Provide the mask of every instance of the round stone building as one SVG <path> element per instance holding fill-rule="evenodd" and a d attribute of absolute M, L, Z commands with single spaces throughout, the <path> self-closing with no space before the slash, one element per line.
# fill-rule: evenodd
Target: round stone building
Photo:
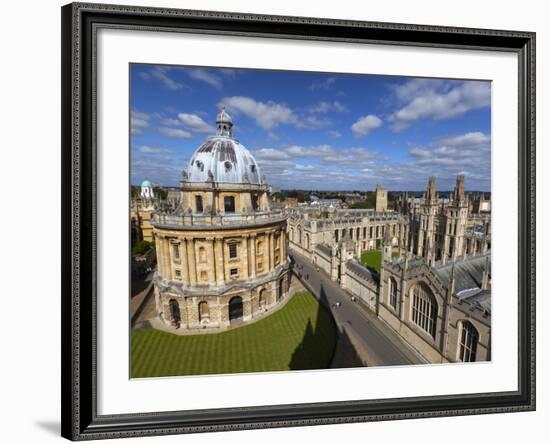
<path fill-rule="evenodd" d="M 268 313 L 289 295 L 289 264 L 286 251 L 286 219 L 281 211 L 271 211 L 268 197 L 268 186 L 253 155 L 232 136 L 232 119 L 224 109 L 216 117 L 217 134 L 208 138 L 195 152 L 181 176 L 181 197 L 179 207 L 171 213 L 157 212 L 152 221 L 158 267 L 154 280 L 156 305 L 160 318 L 176 328 L 197 329 L 221 329 L 241 323 L 245 323 Z"/>

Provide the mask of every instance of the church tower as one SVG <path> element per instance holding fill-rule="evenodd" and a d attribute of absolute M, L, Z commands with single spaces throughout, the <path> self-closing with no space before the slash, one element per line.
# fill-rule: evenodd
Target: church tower
<path fill-rule="evenodd" d="M 388 203 L 387 194 L 388 193 L 387 189 L 383 188 L 378 184 L 377 183 L 375 194 L 375 210 L 378 212 L 386 212 L 388 207 Z"/>
<path fill-rule="evenodd" d="M 435 177 L 433 175 L 429 178 L 427 190 L 425 194 L 424 201 L 420 208 L 420 217 L 419 217 L 417 230 L 418 236 L 416 246 L 416 254 L 425 258 L 430 263 L 432 262 L 435 254 L 435 221 L 438 211 L 438 196 L 436 192 Z"/>
<path fill-rule="evenodd" d="M 441 260 L 444 262 L 449 259 L 454 261 L 458 257 L 462 255 L 464 250 L 464 237 L 468 213 L 468 202 L 465 195 L 464 186 L 464 175 L 458 175 L 456 181 L 455 187 L 451 197 L 449 205 L 446 209 L 444 245 Z"/>

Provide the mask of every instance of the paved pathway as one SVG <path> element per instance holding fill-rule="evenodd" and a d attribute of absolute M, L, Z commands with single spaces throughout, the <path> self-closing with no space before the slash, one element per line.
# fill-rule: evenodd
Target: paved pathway
<path fill-rule="evenodd" d="M 355 343 L 361 346 L 367 357 L 367 366 L 386 365 L 406 365 L 424 363 L 417 355 L 397 334 L 378 319 L 375 314 L 362 307 L 356 302 L 351 301 L 350 294 L 345 291 L 322 270 L 317 272 L 312 263 L 306 258 L 292 251 L 291 255 L 295 262 L 294 270 L 300 275 L 303 282 L 319 299 L 325 299 L 326 303 L 330 309 L 337 324 L 340 328 L 344 327 L 353 338 Z M 341 304 L 337 309 L 334 305 L 337 301 Z"/>

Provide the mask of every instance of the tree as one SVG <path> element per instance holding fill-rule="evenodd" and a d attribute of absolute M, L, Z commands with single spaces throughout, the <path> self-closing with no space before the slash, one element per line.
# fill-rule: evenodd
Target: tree
<path fill-rule="evenodd" d="M 152 248 L 153 244 L 154 243 L 144 240 L 139 240 L 132 248 L 132 255 L 136 256 L 141 255 L 147 252 Z"/>

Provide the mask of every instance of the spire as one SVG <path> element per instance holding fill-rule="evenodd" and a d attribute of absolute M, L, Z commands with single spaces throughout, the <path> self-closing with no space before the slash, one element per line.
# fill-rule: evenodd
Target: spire
<path fill-rule="evenodd" d="M 465 202 L 464 183 L 464 175 L 458 175 L 456 181 L 456 183 L 453 195 L 453 200 L 455 205 L 457 205 L 461 204 Z"/>
<path fill-rule="evenodd" d="M 435 176 L 430 176 L 429 178 L 427 190 L 426 195 L 426 201 L 430 203 L 433 203 L 437 201 L 436 189 L 435 186 Z"/>

